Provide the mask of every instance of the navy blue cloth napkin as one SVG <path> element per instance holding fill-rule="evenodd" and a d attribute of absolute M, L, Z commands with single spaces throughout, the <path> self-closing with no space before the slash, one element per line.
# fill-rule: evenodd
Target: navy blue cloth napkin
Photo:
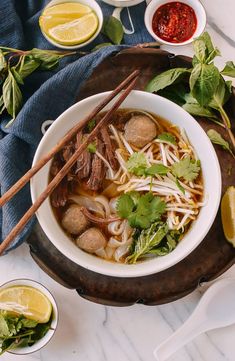
<path fill-rule="evenodd" d="M 1 115 L 0 144 L 0 190 L 2 195 L 13 184 L 30 168 L 36 148 L 42 136 L 41 125 L 46 119 L 56 119 L 61 113 L 75 102 L 81 85 L 91 74 L 93 70 L 104 58 L 121 49 L 122 46 L 110 46 L 82 57 L 76 56 L 68 57 L 62 60 L 59 67 L 54 71 L 34 72 L 25 82 L 23 89 L 24 105 L 12 126 L 6 129 L 5 126 L 10 119 L 6 114 Z M 41 11 L 48 2 L 44 0 L 0 0 L 0 45 L 14 48 L 29 49 L 36 47 L 44 49 L 54 49 L 45 39 L 40 32 L 38 21 Z M 0 210 L 0 244 L 31 205 L 29 185 L 27 185 L 9 202 Z M 135 31 L 134 35 L 125 35 L 123 44 L 130 45 L 153 40 L 148 34 L 144 26 L 144 20 L 145 2 L 129 9 L 134 23 Z M 35 219 L 32 219 L 10 247 L 8 251 L 21 244 L 32 228 Z M 99 2 L 105 16 L 112 14 L 114 8 L 102 2 Z M 108 41 L 100 34 L 95 41 L 86 50 L 92 48 L 97 44 Z M 123 22 L 128 26 L 126 8 L 123 12 Z"/>

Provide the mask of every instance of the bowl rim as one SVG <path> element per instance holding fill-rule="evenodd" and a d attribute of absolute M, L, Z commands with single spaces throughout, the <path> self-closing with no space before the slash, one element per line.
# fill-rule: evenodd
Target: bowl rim
<path fill-rule="evenodd" d="M 177 251 L 176 256 L 172 256 L 179 247 L 180 243 L 169 255 L 160 258 L 165 260 L 160 262 L 160 266 L 157 262 L 158 258 L 134 265 L 130 265 L 122 264 L 123 268 L 115 268 L 115 263 L 100 259 L 99 257 L 94 257 L 94 255 L 90 255 L 91 265 L 88 261 L 84 261 L 83 256 L 78 260 L 77 255 L 67 249 L 67 244 L 65 248 L 58 243 L 54 232 L 58 231 L 52 230 L 44 211 L 40 208 L 36 214 L 38 220 L 43 230 L 49 239 L 60 252 L 75 263 L 88 270 L 108 276 L 121 277 L 140 277 L 160 272 L 178 263 L 187 256 L 199 245 L 206 235 L 214 221 L 219 207 L 221 195 L 221 173 L 219 163 L 214 148 L 211 143 L 205 132 L 202 128 L 192 116 L 179 106 L 169 100 L 157 95 L 134 89 L 127 99 L 133 94 L 134 97 L 141 97 L 142 104 L 144 104 L 144 97 L 154 97 L 154 101 L 160 102 L 171 107 L 180 114 L 184 116 L 184 121 L 193 123 L 194 131 L 200 132 L 200 137 L 204 138 L 203 143 L 209 151 L 211 162 L 215 168 L 213 178 L 217 187 L 215 196 L 211 205 L 210 213 L 206 219 L 206 227 L 202 230 L 197 228 L 198 235 L 196 241 L 184 243 L 184 252 Z M 44 145 L 50 140 L 57 141 L 54 132 L 56 128 L 61 130 L 64 124 L 68 123 L 68 119 L 72 113 L 81 107 L 89 108 L 94 106 L 102 99 L 111 92 L 103 92 L 84 99 L 73 105 L 62 113 L 54 122 L 44 136 L 39 144 L 34 157 L 33 166 L 43 154 Z M 35 176 L 31 180 L 30 185 L 32 201 L 35 201 L 37 194 L 36 188 L 43 182 L 39 181 L 41 174 L 37 180 Z M 53 227 L 58 227 L 60 235 L 64 238 L 65 234 L 53 218 L 54 216 L 48 199 L 48 204 L 44 206 L 50 213 L 51 219 L 54 222 Z M 197 223 L 199 216 L 193 225 L 184 237 L 186 241 Z M 198 149 L 195 145 L 191 138 L 190 141 L 198 153 Z M 95 267 L 92 262 L 93 258 L 97 258 Z M 204 166 L 208 155 L 203 159 L 202 164 Z M 169 116 L 168 120 L 173 123 L 173 119 Z M 63 134 L 68 130 L 67 126 Z M 205 188 L 207 194 L 209 190 Z M 113 267 L 108 267 L 111 263 Z M 86 252 L 79 250 L 83 253 Z"/>
<path fill-rule="evenodd" d="M 187 45 L 193 42 L 195 38 L 196 38 L 201 35 L 204 31 L 206 27 L 207 19 L 206 11 L 205 8 L 200 0 L 192 1 L 194 0 L 151 0 L 151 1 L 148 5 L 145 11 L 144 20 L 144 21 L 146 28 L 151 36 L 160 43 L 164 45 L 175 46 L 182 46 Z M 169 42 L 161 38 L 153 32 L 152 27 L 152 18 L 154 14 L 158 7 L 162 6 L 161 5 L 169 3 L 170 2 L 181 2 L 191 6 L 195 12 L 196 13 L 197 13 L 197 9 L 201 12 L 201 17 L 197 16 L 197 26 L 198 28 L 199 23 L 201 26 L 201 30 L 197 32 L 197 29 L 195 31 L 193 35 L 187 40 L 183 42 L 177 43 L 175 43 Z"/>
<path fill-rule="evenodd" d="M 31 354 L 40 350 L 44 347 L 50 342 L 54 335 L 56 331 L 58 326 L 59 318 L 58 306 L 56 300 L 54 296 L 48 288 L 40 282 L 29 278 L 16 278 L 5 282 L 0 285 L 0 289 L 4 288 L 8 288 L 16 286 L 30 286 L 35 288 L 42 292 L 50 301 L 52 305 L 52 310 L 54 318 L 52 321 L 53 325 L 53 329 L 48 330 L 48 332 L 39 340 L 32 346 L 20 347 L 22 348 L 6 351 L 9 353 L 17 355 L 26 355 Z M 45 337 L 45 341 L 38 348 L 36 346 L 38 342 L 43 340 Z M 49 335 L 49 331 L 51 331 L 50 333 Z"/>
<path fill-rule="evenodd" d="M 47 41 L 56 47 L 67 50 L 73 50 L 78 49 L 84 47 L 92 42 L 98 36 L 101 31 L 103 24 L 103 13 L 100 6 L 97 1 L 93 0 L 51 0 L 42 10 L 40 14 L 40 16 L 42 15 L 45 9 L 59 4 L 70 2 L 80 3 L 86 5 L 90 6 L 94 11 L 97 16 L 99 24 L 98 25 L 97 29 L 90 39 L 84 42 L 76 45 L 63 45 L 58 43 L 52 39 L 44 32 L 40 26 L 39 27 L 42 34 Z"/>

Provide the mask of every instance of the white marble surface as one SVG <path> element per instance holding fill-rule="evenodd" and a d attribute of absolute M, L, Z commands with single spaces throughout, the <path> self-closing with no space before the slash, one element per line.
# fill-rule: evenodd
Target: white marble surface
<path fill-rule="evenodd" d="M 58 284 L 41 271 L 31 258 L 29 254 L 28 245 L 24 245 L 1 259 L 0 264 L 0 284 L 15 278 L 31 278 L 39 281 L 49 288 L 54 295 L 58 303 L 60 319 L 57 331 L 51 342 L 39 352 L 28 356 L 18 356 L 7 354 L 1 357 L 1 361 L 32 361 L 36 360 L 45 361 L 154 361 L 153 350 L 155 346 L 175 331 L 188 317 L 196 305 L 202 293 L 207 286 L 202 287 L 188 296 L 173 303 L 156 307 L 148 307 L 141 305 L 123 308 L 106 307 L 83 300 L 73 291 L 67 289 Z M 221 329 L 212 331 L 197 337 L 194 341 L 176 353 L 169 361 L 235 361 L 235 345 L 234 341 L 235 325 Z M 235 24 L 234 20 L 235 0 L 202 0 L 208 15 L 208 24 L 207 29 L 210 33 L 214 42 L 221 50 L 223 57 L 218 60 L 218 65 L 222 67 L 225 60 L 235 60 Z M 190 46 L 177 48 L 177 53 L 189 55 L 192 53 Z M 221 277 L 235 276 L 235 266 Z M 164 47 L 166 49 L 176 53 L 176 48 Z"/>

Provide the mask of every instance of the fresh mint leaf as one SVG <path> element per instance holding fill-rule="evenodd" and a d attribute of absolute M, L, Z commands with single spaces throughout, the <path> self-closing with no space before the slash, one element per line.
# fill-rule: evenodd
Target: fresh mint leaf
<path fill-rule="evenodd" d="M 189 80 L 191 93 L 201 106 L 206 106 L 212 98 L 215 90 L 219 84 L 220 74 L 218 70 L 214 64 L 197 64 L 193 69 Z"/>
<path fill-rule="evenodd" d="M 152 93 L 155 92 L 157 93 L 158 91 L 163 89 L 182 80 L 190 75 L 190 71 L 186 68 L 175 68 L 166 71 L 154 77 L 148 84 L 145 90 Z"/>
<path fill-rule="evenodd" d="M 152 176 L 156 175 L 157 174 L 162 175 L 166 175 L 169 170 L 170 169 L 162 164 L 155 164 L 145 170 L 145 175 Z"/>
<path fill-rule="evenodd" d="M 92 143 L 88 144 L 87 148 L 88 152 L 93 153 L 95 153 L 97 149 L 96 146 L 96 144 L 95 143 Z"/>
<path fill-rule="evenodd" d="M 198 177 L 200 170 L 200 163 L 197 161 L 195 161 L 191 160 L 190 156 L 188 156 L 178 162 L 175 163 L 171 166 L 172 172 L 177 178 L 182 178 L 186 181 L 192 181 Z"/>
<path fill-rule="evenodd" d="M 105 18 L 102 30 L 103 34 L 107 36 L 112 42 L 114 44 L 119 45 L 121 42 L 123 38 L 124 32 L 122 24 L 118 19 L 113 16 L 108 16 L 110 17 Z"/>
<path fill-rule="evenodd" d="M 227 63 L 226 61 L 226 64 L 224 68 L 221 72 L 221 74 L 226 75 L 224 76 L 235 77 L 235 65 L 232 61 L 228 61 Z"/>
<path fill-rule="evenodd" d="M 147 161 L 144 153 L 136 152 L 134 152 L 129 158 L 127 162 L 126 161 L 126 166 L 129 172 L 134 174 L 138 176 L 144 175 L 145 174 L 145 170 L 147 167 Z"/>
<path fill-rule="evenodd" d="M 132 212 L 135 206 L 135 204 L 132 198 L 129 194 L 123 194 L 118 198 L 116 208 L 118 215 L 122 218 L 128 218 L 129 216 Z"/>
<path fill-rule="evenodd" d="M 175 145 L 176 143 L 176 138 L 173 134 L 166 132 L 164 132 L 158 135 L 158 139 L 171 143 Z"/>

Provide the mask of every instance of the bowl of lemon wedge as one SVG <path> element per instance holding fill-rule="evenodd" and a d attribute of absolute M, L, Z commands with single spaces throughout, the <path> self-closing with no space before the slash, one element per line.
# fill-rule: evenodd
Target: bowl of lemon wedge
<path fill-rule="evenodd" d="M 39 19 L 39 25 L 43 35 L 51 44 L 62 49 L 77 49 L 85 46 L 94 40 L 101 31 L 103 23 L 103 15 L 100 7 L 95 0 L 69 0 L 51 0 L 43 10 Z"/>
<path fill-rule="evenodd" d="M 35 281 L 27 279 L 16 279 L 1 285 L 0 290 L 0 356 L 7 351 L 14 354 L 25 355 L 37 351 L 46 345 L 50 341 L 56 330 L 58 321 L 58 309 L 54 298 L 47 288 Z"/>

